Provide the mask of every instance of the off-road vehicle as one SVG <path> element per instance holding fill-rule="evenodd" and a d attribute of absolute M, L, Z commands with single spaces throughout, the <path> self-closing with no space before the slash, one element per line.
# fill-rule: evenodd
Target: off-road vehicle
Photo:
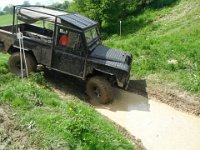
<path fill-rule="evenodd" d="M 67 13 L 67 12 L 43 6 L 21 6 L 14 6 L 13 11 L 13 25 L 0 27 L 0 51 L 11 55 L 9 59 L 9 68 L 11 72 L 20 76 L 23 69 L 25 69 L 20 67 L 21 60 L 20 57 L 20 43 L 18 35 L 19 30 L 23 35 L 23 39 L 25 55 L 28 73 L 36 71 L 38 65 L 42 65 L 49 70 L 53 70 L 72 76 L 82 79 L 87 81 L 86 87 L 86 91 L 90 98 L 98 101 L 101 103 L 109 103 L 113 98 L 112 86 L 118 86 L 116 87 L 126 88 L 129 82 L 130 70 L 131 68 L 132 56 L 126 52 L 103 46 L 101 41 L 98 23 L 88 18 L 76 13 Z"/>

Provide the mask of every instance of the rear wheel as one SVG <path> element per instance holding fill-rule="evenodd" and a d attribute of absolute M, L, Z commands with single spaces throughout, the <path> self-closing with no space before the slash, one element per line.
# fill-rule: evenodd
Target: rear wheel
<path fill-rule="evenodd" d="M 13 73 L 19 76 L 21 76 L 21 68 L 20 57 L 20 53 L 18 52 L 16 52 L 12 54 L 9 59 L 9 70 Z M 31 71 L 32 72 L 35 72 L 37 68 L 37 64 L 35 60 L 32 55 L 28 54 L 27 52 L 26 55 L 26 59 L 28 71 L 29 75 Z M 24 58 L 23 61 L 23 73 L 26 77 L 25 67 Z"/>
<path fill-rule="evenodd" d="M 101 77 L 97 77 L 99 76 L 90 78 L 88 82 L 87 83 L 86 87 L 86 91 L 91 100 L 93 100 L 98 102 L 102 104 L 105 104 L 111 102 L 113 99 L 113 93 L 112 88 L 109 82 L 105 79 Z"/>

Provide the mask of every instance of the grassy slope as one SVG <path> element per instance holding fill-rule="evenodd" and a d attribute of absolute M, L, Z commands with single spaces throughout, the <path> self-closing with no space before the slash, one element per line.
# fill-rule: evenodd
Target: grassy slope
<path fill-rule="evenodd" d="M 104 42 L 106 45 L 126 50 L 132 53 L 134 57 L 132 69 L 132 79 L 146 77 L 152 74 L 156 74 L 161 79 L 170 80 L 171 82 L 175 81 L 180 84 L 184 88 L 191 91 L 199 92 L 200 75 L 199 60 L 200 56 L 199 52 L 200 38 L 200 20 L 199 16 L 200 12 L 199 0 L 194 0 L 190 1 L 182 0 L 179 4 L 172 7 L 165 8 L 158 10 L 146 9 L 144 13 L 136 17 L 132 17 L 127 20 L 125 25 L 126 31 L 122 38 L 115 35 L 108 40 Z M 75 148 L 96 149 L 94 148 L 102 149 L 105 147 L 111 149 L 122 147 L 122 149 L 132 149 L 132 147 L 125 138 L 120 135 L 113 126 L 107 122 L 88 106 L 77 99 L 73 101 L 63 101 L 49 89 L 45 87 L 46 85 L 40 75 L 36 75 L 27 80 L 23 81 L 16 77 L 8 73 L 6 62 L 8 57 L 5 55 L 0 55 L 0 99 L 1 103 L 8 103 L 14 107 L 24 126 L 33 133 L 32 137 L 39 147 L 49 147 L 58 148 L 61 146 Z M 10 17 L 2 16 L 7 20 L 0 18 L 4 25 Z M 168 60 L 176 60 L 178 64 L 169 64 Z M 40 83 L 40 86 L 36 83 Z"/>
<path fill-rule="evenodd" d="M 0 54 L 0 104 L 7 104 L 11 106 L 15 111 L 20 121 L 20 124 L 29 131 L 32 141 L 33 145 L 37 145 L 37 149 L 81 149 L 85 150 L 104 149 L 130 149 L 130 150 L 134 149 L 133 145 L 120 133 L 118 131 L 114 125 L 106 120 L 101 116 L 92 108 L 75 97 L 71 100 L 65 101 L 62 99 L 49 88 L 44 79 L 42 75 L 38 74 L 33 75 L 28 79 L 22 80 L 8 72 L 8 68 L 7 63 L 9 56 L 4 54 Z M 10 16 L 6 15 L 7 16 L 0 16 L 0 21 L 2 21 L 2 24 L 7 24 Z M 5 19 L 6 17 L 7 21 Z"/>
<path fill-rule="evenodd" d="M 124 35 L 120 38 L 119 36 L 115 35 L 103 43 L 109 46 L 121 49 L 128 51 L 133 54 L 134 60 L 132 68 L 132 79 L 138 79 L 146 77 L 152 74 L 160 79 L 172 82 L 176 82 L 178 86 L 190 91 L 200 93 L 200 47 L 200 1 L 198 0 L 182 0 L 174 6 L 169 7 L 161 9 L 147 9 L 140 15 L 135 17 L 131 17 L 125 22 L 124 29 Z M 170 63 L 174 61 L 175 63 Z"/>
<path fill-rule="evenodd" d="M 132 144 L 124 137 L 117 130 L 115 126 L 111 123 L 107 121 L 101 116 L 92 108 L 88 105 L 80 101 L 78 98 L 74 97 L 73 100 L 64 101 L 50 89 L 43 78 L 43 76 L 39 74 L 34 74 L 28 79 L 22 80 L 15 76 L 9 73 L 7 67 L 8 56 L 0 53 L 0 104 L 7 104 L 11 106 L 15 110 L 17 115 L 21 121 L 21 125 L 25 127 L 31 134 L 32 141 L 34 145 L 36 145 L 41 149 L 45 148 L 49 149 L 51 147 L 54 149 L 64 148 L 77 149 L 106 149 L 134 149 Z"/>
<path fill-rule="evenodd" d="M 12 24 L 12 15 L 8 14 L 6 15 L 4 15 L 0 16 L 0 26 Z"/>

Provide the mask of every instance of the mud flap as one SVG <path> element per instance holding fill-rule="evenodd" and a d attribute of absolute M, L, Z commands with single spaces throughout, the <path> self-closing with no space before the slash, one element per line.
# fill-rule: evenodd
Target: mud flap
<path fill-rule="evenodd" d="M 124 89 L 127 90 L 129 86 L 130 79 L 130 75 L 129 75 L 126 82 L 124 86 Z"/>

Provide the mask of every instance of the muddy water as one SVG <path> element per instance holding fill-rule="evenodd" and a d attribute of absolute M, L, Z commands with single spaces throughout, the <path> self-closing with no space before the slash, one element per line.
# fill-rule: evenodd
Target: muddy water
<path fill-rule="evenodd" d="M 155 99 L 149 99 L 145 97 L 140 96 L 133 93 L 129 93 L 124 91 L 116 90 L 115 92 L 116 100 L 112 104 L 105 106 L 101 106 L 99 105 L 95 106 L 97 111 L 106 116 L 117 123 L 125 128 L 133 135 L 142 140 L 142 142 L 148 150 L 200 150 L 200 118 L 187 114 L 183 112 L 180 112 L 171 107 L 167 105 L 154 100 Z"/>

